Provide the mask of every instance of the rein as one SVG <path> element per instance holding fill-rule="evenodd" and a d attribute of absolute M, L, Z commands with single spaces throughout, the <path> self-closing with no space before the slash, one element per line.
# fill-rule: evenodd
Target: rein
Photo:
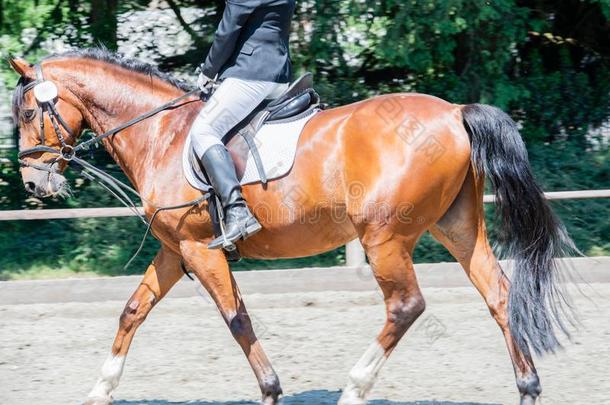
<path fill-rule="evenodd" d="M 72 138 L 76 138 L 73 132 L 59 113 L 56 107 L 57 94 L 51 95 L 48 100 L 40 100 L 37 93 L 38 112 L 40 124 L 40 145 L 20 151 L 18 155 L 18 161 L 21 167 L 29 167 L 52 174 L 57 172 L 52 169 L 55 164 L 64 161 L 88 180 L 95 181 L 124 205 L 133 211 L 147 227 L 145 234 L 139 247 L 134 255 L 125 266 L 126 269 L 142 250 L 146 239 L 158 214 L 163 211 L 167 211 L 196 206 L 211 197 L 211 193 L 207 192 L 197 199 L 176 205 L 156 208 L 149 222 L 138 210 L 137 206 L 127 193 L 128 192 L 153 206 L 155 206 L 145 199 L 132 187 L 117 179 L 78 156 L 79 152 L 88 150 L 91 146 L 99 144 L 103 140 L 156 115 L 161 112 L 174 108 L 181 102 L 193 96 L 202 94 L 201 89 L 195 89 L 131 120 L 119 126 L 74 146 L 69 145 L 65 140 L 61 130 L 62 127 Z M 45 145 L 45 124 L 44 119 L 45 113 L 47 113 L 62 147 L 58 149 Z M 27 162 L 24 158 L 36 153 L 48 153 L 57 155 L 48 166 Z M 32 90 L 36 91 L 37 86 L 51 82 L 45 81 L 41 65 L 35 65 L 37 79 L 27 84 L 24 88 L 24 94 Z M 55 85 L 51 84 L 55 90 Z"/>

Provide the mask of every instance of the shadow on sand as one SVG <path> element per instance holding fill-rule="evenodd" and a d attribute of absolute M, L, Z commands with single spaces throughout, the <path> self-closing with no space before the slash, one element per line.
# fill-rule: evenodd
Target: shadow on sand
<path fill-rule="evenodd" d="M 340 391 L 317 390 L 313 390 L 286 396 L 284 396 L 282 405 L 336 405 L 340 395 Z M 246 401 L 233 401 L 223 402 L 211 401 L 199 401 L 177 402 L 162 400 L 119 400 L 112 403 L 115 405 L 258 405 L 260 402 Z M 407 402 L 400 402 L 385 400 L 373 400 L 368 401 L 368 405 L 501 405 L 497 403 L 465 402 L 457 402 L 445 401 L 427 400 Z"/>

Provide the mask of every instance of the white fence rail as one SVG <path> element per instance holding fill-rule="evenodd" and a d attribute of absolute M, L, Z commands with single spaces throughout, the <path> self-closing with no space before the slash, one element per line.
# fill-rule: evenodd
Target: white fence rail
<path fill-rule="evenodd" d="M 591 190 L 571 191 L 549 192 L 545 193 L 545 197 L 549 200 L 579 199 L 587 199 L 606 198 L 610 198 L 610 189 L 604 189 L 600 190 Z M 493 203 L 495 199 L 493 195 L 484 195 L 484 203 Z"/>
<path fill-rule="evenodd" d="M 127 217 L 136 215 L 131 209 L 119 207 L 120 208 L 91 208 L 69 209 L 55 209 L 0 211 L 0 221 L 31 220 L 67 219 L 86 218 Z M 602 190 L 591 190 L 571 191 L 551 192 L 545 193 L 545 197 L 550 200 L 610 198 L 610 189 L 604 189 Z M 363 248 L 358 240 L 354 240 L 346 245 L 346 266 L 358 266 L 365 262 L 366 258 Z M 494 195 L 484 195 L 484 203 L 494 203 Z M 139 208 L 140 213 L 143 213 L 143 209 Z"/>
<path fill-rule="evenodd" d="M 126 217 L 135 216 L 134 212 L 130 209 L 126 207 L 119 207 L 117 208 L 90 208 L 68 209 L 52 209 L 30 210 L 10 210 L 0 211 L 0 221 L 27 220 L 39 220 L 62 219 L 91 218 Z M 138 211 L 143 214 L 143 209 L 139 207 Z"/>

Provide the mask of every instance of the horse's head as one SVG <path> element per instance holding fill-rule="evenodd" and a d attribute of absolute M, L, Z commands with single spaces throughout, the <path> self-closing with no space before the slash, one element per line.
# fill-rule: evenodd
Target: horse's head
<path fill-rule="evenodd" d="M 13 98 L 13 117 L 19 131 L 19 154 L 22 178 L 26 190 L 38 197 L 59 196 L 67 194 L 67 183 L 63 174 L 75 143 L 83 128 L 84 118 L 80 110 L 76 107 L 78 100 L 61 82 L 52 76 L 52 70 L 42 72 L 42 65 L 32 65 L 20 58 L 14 58 L 9 61 L 12 67 L 20 76 Z"/>

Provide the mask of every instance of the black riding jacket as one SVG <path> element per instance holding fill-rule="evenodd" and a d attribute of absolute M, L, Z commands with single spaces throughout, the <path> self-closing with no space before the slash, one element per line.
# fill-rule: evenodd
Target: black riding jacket
<path fill-rule="evenodd" d="M 216 33 L 213 44 L 205 61 L 201 66 L 202 72 L 210 78 L 214 78 L 218 73 L 220 79 L 232 77 L 241 79 L 267 81 L 279 83 L 290 82 L 292 73 L 289 51 L 289 37 L 290 25 L 295 7 L 295 0 L 227 0 L 223 16 Z"/>

